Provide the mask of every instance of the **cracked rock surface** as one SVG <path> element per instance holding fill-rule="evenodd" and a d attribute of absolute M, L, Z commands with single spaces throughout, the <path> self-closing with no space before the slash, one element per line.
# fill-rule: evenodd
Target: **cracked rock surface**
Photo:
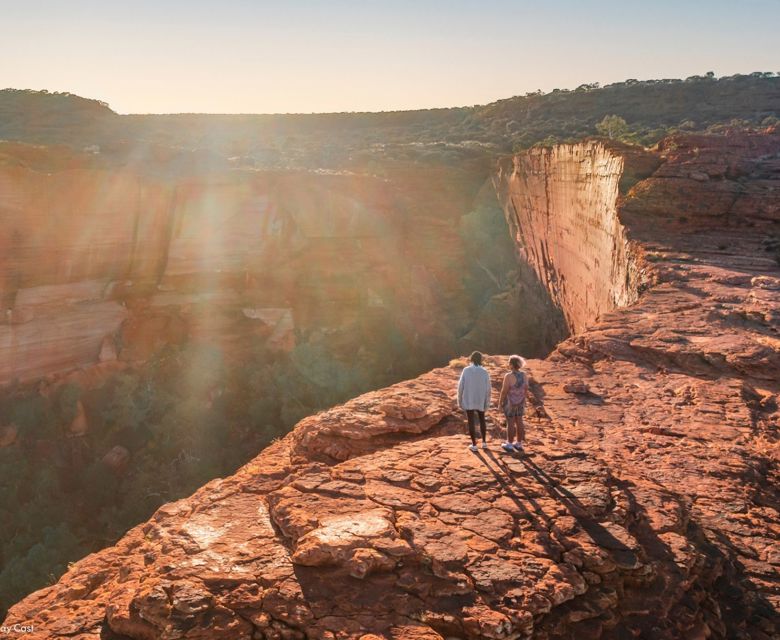
<path fill-rule="evenodd" d="M 187 638 L 327 639 L 690 638 L 775 638 L 780 631 L 780 496 L 778 492 L 778 394 L 780 390 L 780 273 L 764 241 L 780 220 L 780 135 L 770 132 L 752 137 L 680 138 L 659 151 L 646 176 L 620 195 L 613 176 L 608 177 L 618 204 L 608 204 L 610 224 L 620 224 L 621 254 L 632 263 L 617 270 L 619 287 L 591 286 L 570 255 L 561 270 L 547 272 L 562 305 L 579 298 L 561 284 L 562 273 L 604 299 L 587 302 L 599 317 L 567 312 L 567 317 L 587 326 L 543 360 L 529 360 L 528 455 L 502 453 L 498 412 L 489 412 L 490 449 L 471 454 L 453 395 L 463 360 L 307 418 L 233 476 L 207 484 L 189 498 L 165 506 L 113 546 L 77 562 L 58 583 L 13 606 L 5 625 L 24 623 L 36 629 L 25 638 L 120 639 Z M 527 176 L 547 165 L 570 197 L 594 153 L 611 156 L 597 166 L 621 169 L 615 151 L 586 145 L 568 153 L 565 145 L 548 154 L 519 160 Z M 521 186 L 508 180 L 509 197 L 515 207 L 535 207 L 542 200 L 522 197 Z M 496 398 L 506 357 L 490 357 L 487 362 Z M 529 234 L 539 211 L 524 210 L 518 234 Z M 537 228 L 536 247 L 555 242 Z M 619 308 L 615 291 L 636 301 Z M 678 213 L 691 199 L 684 228 Z M 601 229 L 597 245 L 608 246 Z M 705 211 L 698 197 L 710 197 Z"/>

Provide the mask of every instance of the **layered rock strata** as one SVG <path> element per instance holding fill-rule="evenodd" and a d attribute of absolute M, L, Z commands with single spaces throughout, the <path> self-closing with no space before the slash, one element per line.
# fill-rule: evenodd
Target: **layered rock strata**
<path fill-rule="evenodd" d="M 34 629 L 28 638 L 427 638 L 774 638 L 780 631 L 780 497 L 777 492 L 780 284 L 774 235 L 780 212 L 780 135 L 773 134 L 673 139 L 654 156 L 658 168 L 620 196 L 618 168 L 584 180 L 592 166 L 619 167 L 619 152 L 591 143 L 536 152 L 514 161 L 516 176 L 504 175 L 504 197 L 520 220 L 520 242 L 538 249 L 569 284 L 580 280 L 589 298 L 568 287 L 556 294 L 566 316 L 589 327 L 560 345 L 547 360 L 530 360 L 529 453 L 509 456 L 498 449 L 498 413 L 491 411 L 490 449 L 473 454 L 466 447 L 464 419 L 454 405 L 453 392 L 463 360 L 306 419 L 233 476 L 209 483 L 189 498 L 166 506 L 112 547 L 77 562 L 57 584 L 33 594 L 12 608 L 4 625 L 23 624 Z M 554 248 L 553 222 L 532 208 L 573 198 L 582 184 L 603 200 L 602 216 L 580 217 L 561 204 L 560 237 L 588 230 L 590 241 L 570 239 L 565 251 Z M 525 196 L 527 166 L 547 166 L 554 176 L 545 201 Z M 609 278 L 600 284 L 578 265 L 573 253 L 581 246 Z M 487 362 L 495 388 L 500 383 L 505 357 Z M 633 267 L 644 271 L 641 280 L 624 277 Z M 612 252 L 597 257 L 595 246 Z"/>
<path fill-rule="evenodd" d="M 627 148 L 617 149 L 598 140 L 575 145 L 562 145 L 549 149 L 537 148 L 502 163 L 496 181 L 498 192 L 502 195 L 508 223 L 518 245 L 520 257 L 531 265 L 555 302 L 563 311 L 569 330 L 574 333 L 582 332 L 589 321 L 614 308 L 626 306 L 636 300 L 642 273 L 618 215 L 618 196 L 629 175 L 650 173 L 658 164 L 657 157 Z"/>
<path fill-rule="evenodd" d="M 293 171 L 227 170 L 218 165 L 207 171 L 170 175 L 172 161 L 159 162 L 156 176 L 140 161 L 114 166 L 105 157 L 3 142 L 0 146 L 0 386 L 16 380 L 24 382 L 97 364 L 107 340 L 121 362 L 144 361 L 163 345 L 190 341 L 214 343 L 231 359 L 249 351 L 248 346 L 267 338 L 275 346 L 290 346 L 294 328 L 306 331 L 356 322 L 369 307 L 404 317 L 406 331 L 447 347 L 457 337 L 437 318 L 462 295 L 461 273 L 456 267 L 464 252 L 457 222 L 470 211 L 488 172 L 484 167 L 453 168 L 392 166 L 385 177 Z"/>

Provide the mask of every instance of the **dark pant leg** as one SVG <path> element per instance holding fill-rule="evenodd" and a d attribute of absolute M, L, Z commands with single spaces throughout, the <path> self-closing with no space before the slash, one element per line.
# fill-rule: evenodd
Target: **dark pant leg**
<path fill-rule="evenodd" d="M 485 415 L 484 411 L 477 411 L 478 417 L 479 417 L 481 437 L 484 442 L 486 439 L 486 433 L 487 431 Z"/>
<path fill-rule="evenodd" d="M 478 413 L 474 410 L 466 410 L 468 421 L 469 433 L 473 444 L 476 444 L 475 423 L 477 418 L 476 413 Z"/>

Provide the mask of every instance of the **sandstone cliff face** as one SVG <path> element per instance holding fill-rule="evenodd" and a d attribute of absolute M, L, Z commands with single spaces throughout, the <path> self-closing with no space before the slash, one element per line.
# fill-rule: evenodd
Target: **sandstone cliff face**
<path fill-rule="evenodd" d="M 14 165 L 0 166 L 0 311 L 0 385 L 14 379 L 27 380 L 97 361 L 101 340 L 116 332 L 127 315 L 124 307 L 112 293 L 112 284 L 126 278 L 154 281 L 164 240 L 161 228 L 165 223 L 168 199 L 164 189 L 157 185 L 146 183 L 132 173 L 95 170 L 87 167 L 62 168 L 51 173 Z"/>
<path fill-rule="evenodd" d="M 150 521 L 133 529 L 115 546 L 81 560 L 56 584 L 13 606 L 5 623 L 33 626 L 32 638 L 549 638 L 774 638 L 780 609 L 780 499 L 777 495 L 780 280 L 772 240 L 780 204 L 780 135 L 763 135 L 677 139 L 659 154 L 662 166 L 619 198 L 620 156 L 594 143 L 537 152 L 513 162 L 517 168 L 550 166 L 554 173 L 543 207 L 524 197 L 519 176 L 511 179 L 511 214 L 518 216 L 520 238 L 572 323 L 591 327 L 561 344 L 547 360 L 530 360 L 529 456 L 514 457 L 498 451 L 499 415 L 491 411 L 491 449 L 474 454 L 465 449 L 464 420 L 452 401 L 461 361 L 308 418 L 232 477 L 211 482 L 189 498 L 161 508 Z M 696 194 L 731 204 L 696 221 L 678 212 L 697 208 L 688 188 L 696 182 Z M 645 268 L 643 293 L 624 284 L 629 268 L 614 256 L 630 255 Z M 495 387 L 499 386 L 504 358 L 491 358 L 488 367 Z M 732 168 L 720 177 L 711 177 L 724 157 Z M 600 285 L 581 265 L 597 269 L 608 281 Z M 536 224 L 549 201 L 557 214 Z M 542 177 L 524 178 L 537 196 Z M 588 252 L 588 260 L 575 259 L 575 246 Z M 568 243 L 565 251 L 552 247 L 557 237 Z M 711 192 L 739 194 L 723 201 Z M 598 214 L 587 211 L 584 202 L 595 202 Z M 594 246 L 610 252 L 597 257 Z"/>
<path fill-rule="evenodd" d="M 442 309 L 463 295 L 458 264 L 463 255 L 457 220 L 469 211 L 484 179 L 484 171 L 433 167 L 419 170 L 391 166 L 384 179 L 363 175 L 284 171 L 213 170 L 181 177 L 150 177 L 132 163 L 119 169 L 98 157 L 4 143 L 0 152 L 0 386 L 16 380 L 26 381 L 96 364 L 106 343 L 122 362 L 144 361 L 164 344 L 188 340 L 215 343 L 231 358 L 240 356 L 251 342 L 266 336 L 278 345 L 289 345 L 294 327 L 307 330 L 314 325 L 342 326 L 357 320 L 370 304 L 403 315 L 404 330 L 450 350 L 456 336 L 441 319 Z"/>
<path fill-rule="evenodd" d="M 601 142 L 594 141 L 573 145 L 560 145 L 551 149 L 533 149 L 502 164 L 495 183 L 505 207 L 508 222 L 517 242 L 522 258 L 530 263 L 556 303 L 561 307 L 571 332 L 580 332 L 593 320 L 606 311 L 632 303 L 636 300 L 642 275 L 641 267 L 631 249 L 617 211 L 619 186 L 626 173 L 626 163 L 633 165 L 630 170 L 648 171 L 656 164 L 652 156 L 626 150 L 622 154 L 610 149 Z"/>

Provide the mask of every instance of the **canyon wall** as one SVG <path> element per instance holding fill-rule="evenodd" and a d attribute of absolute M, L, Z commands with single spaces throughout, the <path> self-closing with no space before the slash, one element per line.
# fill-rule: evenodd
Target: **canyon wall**
<path fill-rule="evenodd" d="M 13 606 L 4 625 L 27 625 L 31 638 L 346 638 L 379 639 L 746 638 L 768 640 L 780 634 L 780 497 L 777 492 L 780 433 L 780 281 L 777 224 L 780 219 L 780 134 L 768 133 L 672 138 L 655 155 L 656 170 L 620 194 L 619 153 L 591 143 L 533 152 L 514 161 L 517 167 L 556 165 L 546 198 L 563 221 L 529 225 L 548 209 L 511 181 L 512 214 L 523 220 L 523 245 L 534 244 L 553 292 L 570 321 L 590 327 L 560 344 L 547 359 L 528 361 L 532 381 L 526 419 L 529 436 L 526 456 L 508 455 L 500 451 L 501 417 L 489 410 L 489 449 L 472 453 L 466 448 L 465 421 L 452 398 L 464 360 L 309 417 L 231 477 L 210 482 L 191 497 L 165 506 L 112 547 L 81 560 L 58 582 Z M 627 250 L 645 270 L 643 291 L 625 286 L 626 267 L 612 263 Z M 506 366 L 504 357 L 486 361 L 496 393 Z M 619 275 L 601 287 L 582 265 Z M 559 287 L 559 272 L 567 283 L 580 282 L 589 295 Z M 560 209 L 562 202 L 576 203 L 582 218 Z M 599 216 L 579 205 L 593 197 Z M 599 165 L 604 185 L 586 174 Z M 587 260 L 574 257 L 576 246 L 589 254 Z M 538 196 L 541 175 L 528 186 Z M 559 236 L 566 250 L 553 247 Z M 595 256 L 595 245 L 609 253 Z"/>
<path fill-rule="evenodd" d="M 102 358 L 128 362 L 146 361 L 164 344 L 194 341 L 214 343 L 231 358 L 239 358 L 259 339 L 289 349 L 294 329 L 305 332 L 348 326 L 378 313 L 393 317 L 402 331 L 433 351 L 450 354 L 458 340 L 458 329 L 444 318 L 463 302 L 462 274 L 457 267 L 464 254 L 458 223 L 471 210 L 486 176 L 486 166 L 388 166 L 382 178 L 365 174 L 288 171 L 231 170 L 220 167 L 174 174 L 181 161 L 115 158 L 3 142 L 0 153 L 0 386 L 15 380 L 24 382 L 98 364 Z"/>
<path fill-rule="evenodd" d="M 117 331 L 127 316 L 126 308 L 115 298 L 114 287 L 127 279 L 154 282 L 160 269 L 165 239 L 164 233 L 170 198 L 165 188 L 142 180 L 131 172 L 120 172 L 81 167 L 60 167 L 53 171 L 34 169 L 7 162 L 0 165 L 0 368 L 0 385 L 14 379 L 27 380 L 97 361 L 103 339 Z"/>
<path fill-rule="evenodd" d="M 562 309 L 571 332 L 579 332 L 602 313 L 635 302 L 641 284 L 642 268 L 627 241 L 625 230 L 618 217 L 618 200 L 620 183 L 637 172 L 650 173 L 659 162 L 655 157 L 629 148 L 619 149 L 600 140 L 577 144 L 563 144 L 550 149 L 536 148 L 501 163 L 495 184 L 504 205 L 508 223 L 517 243 L 521 258 L 531 265 L 557 305 Z"/>

